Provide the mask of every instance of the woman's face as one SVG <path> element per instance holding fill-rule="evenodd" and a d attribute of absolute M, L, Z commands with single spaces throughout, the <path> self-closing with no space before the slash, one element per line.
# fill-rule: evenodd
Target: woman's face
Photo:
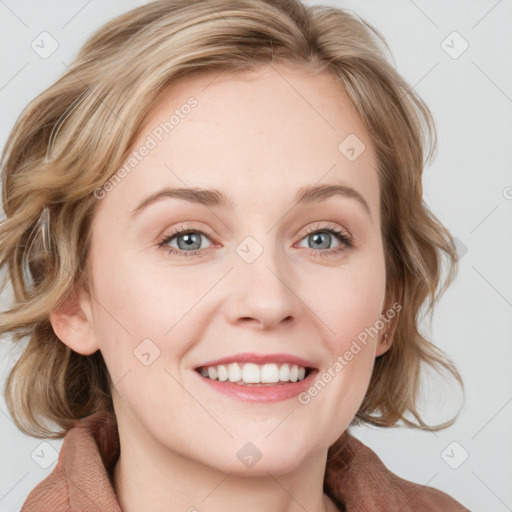
<path fill-rule="evenodd" d="M 225 471 L 258 473 L 288 471 L 329 447 L 351 423 L 366 393 L 376 356 L 385 351 L 380 342 L 384 331 L 360 341 L 385 311 L 385 268 L 381 233 L 377 165 L 372 143 L 353 107 L 329 74 L 306 75 L 302 70 L 281 65 L 242 75 L 216 74 L 190 79 L 172 87 L 147 119 L 132 148 L 136 152 L 116 181 L 98 191 L 97 213 L 93 223 L 89 266 L 93 285 L 90 305 L 84 303 L 91 330 L 90 351 L 99 347 L 115 385 L 113 397 L 119 423 L 137 431 L 138 441 Z M 299 357 L 315 370 L 302 382 L 261 386 L 235 384 L 236 366 L 224 365 L 233 371 L 224 383 L 204 377 L 198 368 L 222 358 L 233 357 L 243 371 L 245 353 L 265 356 L 259 361 L 272 363 L 274 354 L 280 354 L 279 364 L 267 366 L 263 374 L 286 376 L 281 364 Z M 242 463 L 245 449 L 262 455 L 254 466 Z M 249 365 L 245 376 L 259 375 L 264 365 Z M 328 186 L 345 188 L 322 189 L 312 194 L 311 188 Z M 227 371 L 216 368 L 224 379 Z M 317 391 L 309 391 L 320 380 Z"/>

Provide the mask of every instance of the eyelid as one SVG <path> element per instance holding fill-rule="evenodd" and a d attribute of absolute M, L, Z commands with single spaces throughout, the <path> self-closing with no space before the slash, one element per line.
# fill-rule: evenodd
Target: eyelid
<path fill-rule="evenodd" d="M 313 253 L 315 257 L 328 257 L 337 254 L 354 247 L 352 235 L 346 229 L 335 224 L 329 223 L 329 221 L 324 221 L 328 223 L 323 225 L 319 221 L 313 226 L 309 226 L 300 236 L 298 243 L 311 234 L 319 232 L 326 232 L 335 236 L 340 243 L 340 246 L 334 248 L 317 251 L 311 248 L 308 249 Z M 194 233 L 198 233 L 209 239 L 213 245 L 218 244 L 215 238 L 203 229 L 184 224 L 175 228 L 159 239 L 158 247 L 168 249 L 168 253 L 180 256 L 190 257 L 208 252 L 213 249 L 213 246 L 201 249 L 196 249 L 188 251 L 167 246 L 170 241 L 181 234 Z"/>
<path fill-rule="evenodd" d="M 331 229 L 338 232 L 343 234 L 348 238 L 352 239 L 352 236 L 349 231 L 345 228 L 337 224 L 325 220 L 325 224 L 318 222 L 314 225 L 309 226 L 301 236 L 303 237 L 315 232 L 322 231 L 327 229 Z"/>
<path fill-rule="evenodd" d="M 159 241 L 157 245 L 162 248 L 170 249 L 168 253 L 173 253 L 180 254 L 185 253 L 191 255 L 197 253 L 204 252 L 213 248 L 211 247 L 200 249 L 196 249 L 192 251 L 184 251 L 173 247 L 165 246 L 168 242 L 181 234 L 192 233 L 198 233 L 204 236 L 210 240 L 213 244 L 218 243 L 213 236 L 209 234 L 206 230 L 184 224 L 178 227 L 172 229 L 165 234 L 159 237 Z"/>

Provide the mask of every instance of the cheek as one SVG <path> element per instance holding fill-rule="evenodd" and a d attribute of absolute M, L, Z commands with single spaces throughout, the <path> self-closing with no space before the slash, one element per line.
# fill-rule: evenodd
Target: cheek
<path fill-rule="evenodd" d="M 340 354 L 348 350 L 353 340 L 358 338 L 364 340 L 366 332 L 368 345 L 375 344 L 380 333 L 376 334 L 373 328 L 383 312 L 386 279 L 383 258 L 373 256 L 366 260 L 353 265 L 342 267 L 337 271 L 329 274 L 325 280 L 325 293 L 319 295 L 317 279 L 311 294 L 316 296 L 316 311 L 318 315 L 325 323 L 329 331 L 328 339 L 332 353 Z M 382 322 L 377 323 L 381 327 Z"/>
<path fill-rule="evenodd" d="M 93 303 L 94 329 L 101 351 L 114 383 L 130 372 L 130 381 L 141 378 L 143 382 L 155 373 L 157 367 L 169 367 L 177 361 L 186 350 L 186 338 L 177 339 L 176 332 L 182 330 L 187 313 L 201 295 L 200 286 L 194 287 L 184 285 L 185 278 L 177 279 L 168 282 L 162 277 L 165 273 L 158 273 L 126 247 L 117 257 L 106 249 L 101 250 L 99 242 L 91 260 L 91 271 L 94 299 Z M 111 247 L 122 246 L 120 240 L 112 240 Z"/>
<path fill-rule="evenodd" d="M 318 278 L 311 286 L 309 295 L 314 305 L 313 309 L 323 327 L 325 345 L 329 352 L 330 364 L 319 373 L 316 387 L 318 391 L 312 390 L 312 394 L 321 393 L 328 406 L 339 415 L 339 424 L 348 424 L 356 413 L 366 393 L 374 366 L 376 348 L 387 324 L 382 321 L 385 292 L 385 269 L 383 257 L 379 257 L 379 251 L 377 247 L 375 251 L 367 260 L 360 259 L 360 264 L 348 265 L 324 278 L 324 293 L 320 294 Z M 321 391 L 325 385 L 327 393 Z M 306 402 L 310 397 L 303 397 Z"/>
<path fill-rule="evenodd" d="M 156 340 L 162 340 L 187 313 L 201 297 L 208 285 L 208 280 L 204 281 L 204 287 L 190 268 L 171 272 L 164 268 L 155 268 L 154 264 L 148 263 L 148 257 L 144 258 L 134 250 L 124 248 L 117 257 L 104 251 L 98 251 L 92 263 L 92 272 L 97 305 L 96 309 L 101 318 L 98 324 L 110 329 L 120 330 L 122 337 L 129 337 L 134 341 L 140 338 L 152 337 Z M 112 245 L 122 247 L 121 241 L 114 241 Z"/>
<path fill-rule="evenodd" d="M 379 327 L 383 324 L 379 321 L 384 296 L 371 290 L 359 290 L 357 294 L 351 293 L 346 289 L 333 298 L 333 303 L 326 321 L 331 331 L 326 338 L 326 343 L 334 372 L 338 374 L 342 372 L 346 376 L 350 375 L 352 388 L 356 390 L 355 381 L 363 383 L 370 378 L 374 362 L 376 347 L 381 335 Z"/>

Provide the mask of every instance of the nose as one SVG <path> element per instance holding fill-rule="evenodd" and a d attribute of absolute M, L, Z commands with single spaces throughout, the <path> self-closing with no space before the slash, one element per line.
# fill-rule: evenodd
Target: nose
<path fill-rule="evenodd" d="M 229 297 L 225 304 L 228 321 L 233 325 L 249 325 L 260 331 L 273 329 L 282 324 L 293 324 L 299 317 L 302 305 L 298 292 L 298 278 L 291 267 L 287 266 L 283 257 L 278 261 L 276 257 L 268 251 L 264 251 L 255 262 L 249 263 L 242 260 L 237 261 L 232 273 Z"/>

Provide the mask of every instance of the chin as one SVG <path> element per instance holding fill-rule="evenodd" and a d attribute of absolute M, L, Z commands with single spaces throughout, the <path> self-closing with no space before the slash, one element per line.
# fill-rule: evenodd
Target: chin
<path fill-rule="evenodd" d="M 272 443 L 268 439 L 266 443 L 262 443 L 246 441 L 237 441 L 233 442 L 233 447 L 227 448 L 221 453 L 211 455 L 215 462 L 215 469 L 225 473 L 231 473 L 240 476 L 268 476 L 268 473 L 275 474 L 285 474 L 293 472 L 303 465 L 308 456 L 307 447 L 283 445 L 283 443 Z M 211 467 L 210 461 L 206 460 L 203 462 Z"/>

